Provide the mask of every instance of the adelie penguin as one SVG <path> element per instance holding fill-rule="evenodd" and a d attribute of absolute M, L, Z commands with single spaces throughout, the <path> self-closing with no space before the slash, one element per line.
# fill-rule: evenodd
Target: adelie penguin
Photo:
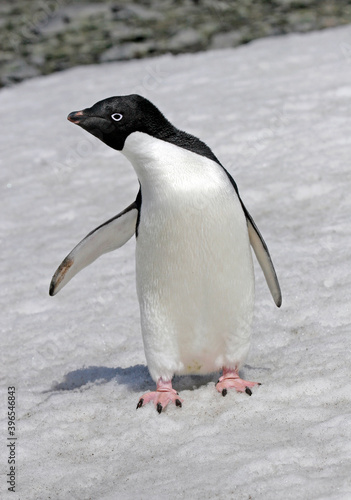
<path fill-rule="evenodd" d="M 255 252 L 276 305 L 280 307 L 282 299 L 278 281 L 268 249 L 255 223 L 241 200 L 236 183 L 207 145 L 197 138 L 174 127 L 150 101 L 138 95 L 129 95 L 105 99 L 84 110 L 70 113 L 67 118 L 127 157 L 136 171 L 140 185 L 135 201 L 120 213 L 91 232 L 66 257 L 53 276 L 49 295 L 54 295 L 68 283 L 72 277 L 104 253 L 117 249 L 136 234 L 136 278 L 143 339 L 147 363 L 151 376 L 157 385 L 156 391 L 146 393 L 138 400 L 137 409 L 153 400 L 159 413 L 171 402 L 182 407 L 182 400 L 172 386 L 172 379 L 175 374 L 201 374 L 223 371 L 215 388 L 224 396 L 230 388 L 251 395 L 251 388 L 258 383 L 240 379 L 239 371 L 249 351 L 254 301 L 254 273 L 250 243 Z"/>

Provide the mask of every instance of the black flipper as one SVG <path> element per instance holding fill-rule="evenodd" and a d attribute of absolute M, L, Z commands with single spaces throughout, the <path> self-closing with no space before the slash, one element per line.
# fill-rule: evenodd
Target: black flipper
<path fill-rule="evenodd" d="M 271 294 L 277 307 L 280 307 L 282 303 L 282 296 L 280 287 L 273 263 L 267 246 L 254 221 L 241 200 L 240 199 L 247 220 L 248 230 L 250 243 L 255 253 L 257 259 L 261 267 Z"/>
<path fill-rule="evenodd" d="M 227 170 L 218 162 L 225 171 L 238 196 L 245 215 L 246 217 L 248 229 L 250 243 L 255 253 L 257 259 L 261 267 L 271 294 L 277 307 L 280 307 L 282 303 L 282 296 L 280 287 L 273 263 L 267 246 L 253 219 L 249 213 L 240 197 L 237 186 L 234 180 Z"/>

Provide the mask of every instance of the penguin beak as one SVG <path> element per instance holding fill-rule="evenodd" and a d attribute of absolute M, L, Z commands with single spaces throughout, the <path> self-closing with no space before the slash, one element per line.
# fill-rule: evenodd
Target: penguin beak
<path fill-rule="evenodd" d="M 67 117 L 67 119 L 73 123 L 78 124 L 79 124 L 80 119 L 83 117 L 83 111 L 73 111 L 75 112 L 71 112 Z"/>

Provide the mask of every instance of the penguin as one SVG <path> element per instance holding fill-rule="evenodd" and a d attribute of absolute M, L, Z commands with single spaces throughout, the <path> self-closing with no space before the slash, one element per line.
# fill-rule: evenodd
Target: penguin
<path fill-rule="evenodd" d="M 49 292 L 51 296 L 59 292 L 76 274 L 103 254 L 121 247 L 134 235 L 136 236 L 136 283 L 145 356 L 151 377 L 156 383 L 156 389 L 141 396 L 137 404 L 137 409 L 152 401 L 160 414 L 170 402 L 181 408 L 183 400 L 172 386 L 173 375 L 204 374 L 223 371 L 215 387 L 225 397 L 229 388 L 250 395 L 253 387 L 260 383 L 240 379 L 239 371 L 248 355 L 251 339 L 251 325 L 254 307 L 254 272 L 251 245 L 258 260 L 275 303 L 280 308 L 282 301 L 281 290 L 268 248 L 254 221 L 242 201 L 235 181 L 206 144 L 196 137 L 174 127 L 155 105 L 140 95 L 133 94 L 107 98 L 96 103 L 92 107 L 70 113 L 67 118 L 125 156 L 135 169 L 139 182 L 139 190 L 134 202 L 117 215 L 90 232 L 66 257 L 56 271 L 52 279 Z"/>

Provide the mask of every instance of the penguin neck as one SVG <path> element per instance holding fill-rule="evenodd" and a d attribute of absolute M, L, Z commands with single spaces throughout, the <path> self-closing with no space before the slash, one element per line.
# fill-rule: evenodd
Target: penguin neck
<path fill-rule="evenodd" d="M 203 161 L 211 161 L 197 154 L 182 148 L 165 140 L 157 138 L 142 132 L 134 132 L 126 138 L 122 152 L 132 164 L 136 172 L 142 188 L 143 197 L 148 193 L 162 197 L 167 195 L 171 191 L 183 189 L 185 185 L 190 186 L 203 181 L 201 165 Z"/>

